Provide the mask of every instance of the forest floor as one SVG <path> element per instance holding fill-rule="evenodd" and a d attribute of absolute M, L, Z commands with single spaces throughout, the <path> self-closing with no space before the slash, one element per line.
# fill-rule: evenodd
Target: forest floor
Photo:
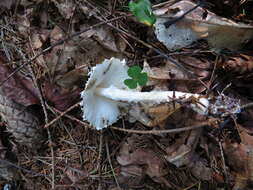
<path fill-rule="evenodd" d="M 71 190 L 124 190 L 169 190 L 239 190 L 253 189 L 253 113 L 252 109 L 253 93 L 253 42 L 253 2 L 249 0 L 234 1 L 206 0 L 197 10 L 203 11 L 202 20 L 213 14 L 219 18 L 225 18 L 235 22 L 248 24 L 240 27 L 209 23 L 203 25 L 201 21 L 188 23 L 179 20 L 171 25 L 193 30 L 201 37 L 186 47 L 170 49 L 159 41 L 153 27 L 139 23 L 129 10 L 127 0 L 0 0 L 0 54 L 0 113 L 1 117 L 0 140 L 0 188 L 4 190 L 62 189 Z M 193 111 L 190 105 L 196 104 L 193 98 L 186 101 L 173 100 L 171 104 L 160 104 L 155 106 L 147 106 L 140 104 L 142 113 L 136 116 L 135 122 L 123 115 L 113 126 L 97 131 L 89 122 L 82 119 L 81 100 L 80 93 L 84 90 L 91 68 L 113 57 L 126 60 L 128 66 L 138 65 L 148 74 L 148 83 L 140 91 L 178 91 L 200 94 L 211 99 L 216 99 L 218 103 L 210 103 L 218 107 L 218 114 L 201 115 Z M 150 0 L 154 10 L 169 9 L 171 5 L 179 1 Z M 174 132 L 170 130 L 199 125 L 198 129 Z M 240 106 L 240 111 L 233 110 L 236 106 Z M 174 66 L 174 59 L 181 67 Z M 170 37 L 172 42 L 175 36 Z M 146 121 L 143 116 L 148 116 Z"/>

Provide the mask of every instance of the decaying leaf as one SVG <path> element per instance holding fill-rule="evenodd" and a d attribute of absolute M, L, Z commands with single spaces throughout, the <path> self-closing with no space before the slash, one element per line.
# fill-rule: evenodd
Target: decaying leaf
<path fill-rule="evenodd" d="M 96 29 L 93 35 L 94 39 L 96 39 L 99 43 L 101 45 L 105 48 L 114 52 L 122 52 L 124 51 L 126 47 L 126 43 L 115 33 L 109 28 L 107 26 L 103 26 L 103 27 L 96 28 Z"/>
<path fill-rule="evenodd" d="M 168 147 L 166 151 L 169 154 L 167 155 L 166 156 L 166 160 L 167 160 L 172 163 L 178 167 L 182 166 L 183 165 L 187 165 L 193 160 L 191 160 L 193 155 L 198 141 L 201 133 L 201 130 L 194 130 L 190 132 L 186 142 L 188 143 L 184 143 L 183 139 L 179 139 L 179 141 L 182 143 L 179 147 L 178 144 L 175 144 L 177 148 L 172 152 L 171 150 L 173 150 L 173 146 Z"/>
<path fill-rule="evenodd" d="M 235 173 L 236 178 L 235 181 L 234 189 L 244 189 L 248 186 L 248 182 L 251 181 L 252 183 L 253 179 L 253 174 L 252 176 L 253 170 L 253 151 L 252 147 L 253 143 L 253 136 L 249 135 L 245 129 L 241 126 L 237 125 L 239 132 L 241 140 L 241 142 L 239 143 L 233 143 L 229 141 L 225 141 L 223 144 L 224 151 L 226 155 L 226 159 L 228 163 L 232 169 Z"/>
<path fill-rule="evenodd" d="M 34 88 L 33 83 L 32 81 L 17 74 L 16 74 L 7 81 L 0 87 L 0 94 L 13 101 L 24 106 L 28 106 L 34 104 L 39 104 L 39 100 L 37 95 L 38 91 Z M 13 70 L 2 62 L 0 62 L 0 81 L 4 81 L 9 75 L 9 74 L 13 72 Z"/>
<path fill-rule="evenodd" d="M 135 147 L 134 143 L 138 137 L 137 135 L 133 135 L 132 137 L 128 138 L 127 142 L 122 145 L 121 149 L 120 154 L 117 158 L 117 160 L 122 167 L 124 168 L 123 170 L 125 174 L 129 174 L 133 175 L 133 171 L 135 171 L 134 177 L 135 176 L 143 176 L 147 175 L 153 179 L 153 180 L 158 181 L 163 183 L 163 182 L 167 180 L 163 180 L 163 176 L 165 176 L 166 172 L 164 162 L 160 157 L 158 157 L 154 151 L 150 149 L 141 148 Z M 138 167 L 138 169 L 136 168 L 134 167 Z"/>
<path fill-rule="evenodd" d="M 194 10 L 188 14 L 178 21 L 166 27 L 166 22 L 170 22 L 171 20 L 179 17 L 186 12 L 197 5 L 188 0 L 183 0 L 179 2 L 174 4 L 168 8 L 164 8 L 163 9 L 155 11 L 164 18 L 157 18 L 157 21 L 155 25 L 155 32 L 158 40 L 162 42 L 168 49 L 173 50 L 179 49 L 187 46 L 196 41 L 200 39 L 206 39 L 211 47 L 218 51 L 224 49 L 235 50 L 239 49 L 247 42 L 253 37 L 253 26 L 248 25 L 234 22 L 230 20 L 220 17 L 211 12 L 199 7 Z"/>
<path fill-rule="evenodd" d="M 168 60 L 166 60 L 165 64 L 162 66 L 150 67 L 148 63 L 144 61 L 144 66 L 143 71 L 147 72 L 149 78 L 153 79 L 162 80 L 179 80 L 183 81 L 196 80 L 185 73 Z M 179 63 L 183 65 L 188 69 L 195 73 L 199 78 L 199 79 L 204 80 L 210 77 L 210 72 L 212 69 L 212 63 L 208 61 L 203 59 L 190 56 L 185 56 L 179 55 L 172 58 L 177 59 Z"/>
<path fill-rule="evenodd" d="M 79 87 L 75 86 L 71 87 L 67 86 L 67 88 L 65 88 L 49 81 L 44 81 L 44 86 L 43 84 L 42 92 L 44 96 L 49 102 L 53 104 L 55 108 L 61 111 L 64 111 L 72 105 L 78 101 L 80 94 L 81 90 Z"/>

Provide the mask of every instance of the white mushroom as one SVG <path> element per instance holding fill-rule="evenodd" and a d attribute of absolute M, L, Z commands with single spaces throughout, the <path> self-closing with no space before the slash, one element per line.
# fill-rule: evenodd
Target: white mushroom
<path fill-rule="evenodd" d="M 115 58 L 111 58 L 110 60 L 106 59 L 103 63 L 93 67 L 90 73 L 90 77 L 86 84 L 85 90 L 81 94 L 82 100 L 81 104 L 83 112 L 83 119 L 89 121 L 92 126 L 99 130 L 113 124 L 118 119 L 121 114 L 119 107 L 126 107 L 132 103 L 143 102 L 141 103 L 157 104 L 169 102 L 174 98 L 175 99 L 183 98 L 184 99 L 192 97 L 198 98 L 198 103 L 190 105 L 196 111 L 201 114 L 207 114 L 209 101 L 205 98 L 198 94 L 194 94 L 174 91 L 160 91 L 144 92 L 140 92 L 136 90 L 131 90 L 127 88 L 124 83 L 125 79 L 129 78 L 127 73 L 128 67 L 125 62 Z"/>

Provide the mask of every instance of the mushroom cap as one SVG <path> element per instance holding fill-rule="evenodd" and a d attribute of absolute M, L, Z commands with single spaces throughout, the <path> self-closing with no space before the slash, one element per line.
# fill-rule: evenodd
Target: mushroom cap
<path fill-rule="evenodd" d="M 92 68 L 91 72 L 89 73 L 90 77 L 86 84 L 85 90 L 81 92 L 81 97 L 83 98 L 81 102 L 82 109 L 83 113 L 83 119 L 88 121 L 93 126 L 98 130 L 100 130 L 116 122 L 120 114 L 119 105 L 120 103 L 106 98 L 98 95 L 95 93 L 97 88 L 106 88 L 115 87 L 121 89 L 125 89 L 124 80 L 128 78 L 127 72 L 128 68 L 126 65 L 124 60 L 122 61 L 116 58 L 111 58 L 110 60 L 106 59 L 100 64 Z"/>

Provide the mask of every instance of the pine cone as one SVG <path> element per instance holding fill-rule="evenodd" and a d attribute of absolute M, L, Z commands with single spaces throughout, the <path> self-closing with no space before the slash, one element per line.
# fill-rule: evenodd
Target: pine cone
<path fill-rule="evenodd" d="M 4 121 L 6 122 L 7 126 L 7 130 L 15 137 L 17 142 L 23 145 L 25 145 L 32 148 L 37 148 L 41 145 L 42 139 L 42 131 L 39 127 L 39 121 L 37 117 L 32 113 L 27 110 L 25 106 L 19 104 L 11 100 L 0 94 L 0 114 Z"/>

